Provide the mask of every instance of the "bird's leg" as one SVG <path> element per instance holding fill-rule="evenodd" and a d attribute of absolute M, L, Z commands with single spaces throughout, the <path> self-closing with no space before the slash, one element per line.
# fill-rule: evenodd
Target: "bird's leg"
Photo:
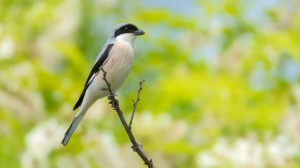
<path fill-rule="evenodd" d="M 113 96 L 117 97 L 118 95 L 118 93 L 117 95 L 115 91 L 112 91 L 113 95 Z M 107 91 L 109 92 L 109 89 L 107 88 L 103 88 L 100 90 Z M 110 94 L 111 94 L 110 92 L 109 95 L 107 96 L 112 96 Z"/>
<path fill-rule="evenodd" d="M 116 98 L 118 95 L 118 93 L 117 95 L 115 91 L 112 91 L 113 94 Z"/>

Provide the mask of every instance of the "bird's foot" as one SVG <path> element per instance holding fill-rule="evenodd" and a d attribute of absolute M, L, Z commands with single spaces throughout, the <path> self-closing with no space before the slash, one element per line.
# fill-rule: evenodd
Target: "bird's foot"
<path fill-rule="evenodd" d="M 114 96 L 117 97 L 119 95 L 114 91 L 112 91 Z"/>
<path fill-rule="evenodd" d="M 111 103 L 111 107 L 113 108 L 114 111 L 118 105 L 118 103 L 119 103 L 117 99 L 112 99 L 114 100 L 110 100 L 109 103 L 110 105 Z"/>
<path fill-rule="evenodd" d="M 111 100 L 113 98 L 118 96 L 113 90 L 111 94 L 110 92 L 108 96 L 109 100 Z"/>

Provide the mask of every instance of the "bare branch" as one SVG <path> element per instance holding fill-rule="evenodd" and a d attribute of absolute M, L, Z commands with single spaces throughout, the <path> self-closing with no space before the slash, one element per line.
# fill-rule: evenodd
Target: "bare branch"
<path fill-rule="evenodd" d="M 118 100 L 115 97 L 115 93 L 112 91 L 111 86 L 108 82 L 106 78 L 107 73 L 102 67 L 99 69 L 103 71 L 103 78 L 102 78 L 105 82 L 107 84 L 109 93 L 108 98 L 112 107 L 117 113 L 129 138 L 131 143 L 132 143 L 132 147 L 133 151 L 138 153 L 138 154 L 144 162 L 148 167 L 149 168 L 155 168 L 154 163 L 153 165 L 152 159 L 149 159 L 143 149 L 142 145 L 136 141 L 134 136 L 131 131 L 131 129 L 124 118 L 122 110 L 120 109 Z M 140 81 L 140 88 L 138 91 L 137 101 L 136 102 L 134 107 L 133 114 L 131 117 L 132 119 L 130 120 L 132 124 L 132 121 L 133 117 L 136 106 L 139 99 L 139 94 L 142 88 L 142 84 L 144 81 L 144 79 L 141 83 Z"/>
<path fill-rule="evenodd" d="M 136 100 L 133 105 L 133 109 L 129 124 L 129 128 L 131 128 L 131 127 L 133 120 L 135 112 L 137 105 L 140 100 L 139 96 L 142 89 L 142 85 L 145 81 L 146 80 L 141 80 L 143 81 L 139 82 L 140 86 L 139 90 L 138 88 L 137 96 Z"/>

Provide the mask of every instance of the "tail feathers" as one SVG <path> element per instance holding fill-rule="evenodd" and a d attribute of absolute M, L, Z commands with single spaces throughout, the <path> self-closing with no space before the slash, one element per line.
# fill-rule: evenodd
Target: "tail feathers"
<path fill-rule="evenodd" d="M 66 145 L 69 141 L 72 135 L 78 126 L 82 119 L 84 115 L 79 115 L 75 117 L 72 122 L 70 126 L 64 135 L 63 140 L 62 138 L 61 145 L 62 143 L 65 147 Z"/>

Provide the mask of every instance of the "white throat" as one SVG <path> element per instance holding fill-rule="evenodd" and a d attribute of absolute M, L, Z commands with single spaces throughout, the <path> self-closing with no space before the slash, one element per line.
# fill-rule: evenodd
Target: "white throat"
<path fill-rule="evenodd" d="M 132 45 L 134 45 L 134 42 L 137 36 L 135 34 L 131 33 L 124 33 L 126 34 L 122 34 L 116 37 L 116 40 L 120 42 L 124 42 L 128 43 Z"/>

